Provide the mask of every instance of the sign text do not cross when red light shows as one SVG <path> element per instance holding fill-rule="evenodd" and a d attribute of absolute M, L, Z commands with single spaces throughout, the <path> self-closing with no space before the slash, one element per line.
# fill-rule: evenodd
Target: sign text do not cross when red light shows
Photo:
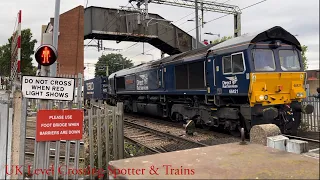
<path fill-rule="evenodd" d="M 57 57 L 57 52 L 55 48 L 53 46 L 49 45 L 42 45 L 36 50 L 35 57 L 36 60 L 40 65 L 45 66 L 49 66 L 53 64 L 56 61 Z"/>

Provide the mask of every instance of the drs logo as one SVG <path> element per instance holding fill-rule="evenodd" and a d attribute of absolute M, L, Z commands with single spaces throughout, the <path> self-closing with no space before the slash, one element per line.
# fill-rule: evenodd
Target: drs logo
<path fill-rule="evenodd" d="M 49 66 L 53 64 L 56 61 L 57 57 L 57 52 L 55 48 L 53 46 L 49 45 L 42 45 L 36 50 L 35 57 L 36 60 L 40 65 L 45 66 Z"/>

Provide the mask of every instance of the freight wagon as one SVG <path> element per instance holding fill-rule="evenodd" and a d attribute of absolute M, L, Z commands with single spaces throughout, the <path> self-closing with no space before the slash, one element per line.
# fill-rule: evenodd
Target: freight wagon
<path fill-rule="evenodd" d="M 96 101 L 99 100 L 106 101 L 108 92 L 108 78 L 106 77 L 98 77 L 84 81 L 84 103 L 85 105 L 89 103 L 91 99 Z"/>

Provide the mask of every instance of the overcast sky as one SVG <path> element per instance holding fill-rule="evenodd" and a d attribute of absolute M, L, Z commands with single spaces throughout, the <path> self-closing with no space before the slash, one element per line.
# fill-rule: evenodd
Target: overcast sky
<path fill-rule="evenodd" d="M 242 34 L 262 30 L 276 26 L 281 26 L 293 34 L 296 35 L 301 44 L 309 46 L 307 56 L 309 63 L 309 69 L 319 69 L 319 0 L 309 0 L 305 1 L 297 0 L 268 0 L 260 4 L 243 10 L 241 18 Z M 0 14 L 0 45 L 5 44 L 12 33 L 14 28 L 18 11 L 22 9 L 22 28 L 31 28 L 34 37 L 40 42 L 41 25 L 47 24 L 50 18 L 54 16 L 54 10 L 55 0 L 0 0 L 1 9 Z M 189 31 L 195 28 L 195 23 L 186 21 L 195 17 L 194 10 L 185 8 L 154 4 L 149 4 L 149 13 L 155 13 L 171 21 L 185 31 L 195 37 L 195 30 Z M 160 58 L 160 51 L 148 44 L 145 44 L 145 50 L 149 54 L 153 54 L 153 57 L 150 55 L 142 55 L 142 42 L 128 49 L 127 48 L 135 43 L 129 42 L 122 42 L 118 44 L 112 41 L 104 41 L 104 47 L 123 49 L 122 55 L 131 59 L 136 63 L 145 62 L 150 60 L 154 57 L 156 59 Z M 215 40 L 217 36 L 204 35 L 204 32 L 218 33 L 222 36 L 233 36 L 233 16 L 231 15 L 206 24 L 201 31 L 201 39 Z M 60 13 L 63 13 L 79 5 L 86 6 L 97 6 L 115 8 L 119 8 L 128 4 L 128 0 L 88 0 L 88 5 L 86 0 L 61 0 L 61 6 Z M 111 53 L 110 51 L 98 52 L 96 48 L 92 47 L 84 48 L 85 59 L 85 63 L 95 63 L 101 54 Z M 262 0 L 218 0 L 215 2 L 227 2 L 229 4 L 236 5 L 242 8 L 256 3 Z M 208 21 L 224 15 L 220 13 L 205 12 L 204 17 L 204 21 Z M 92 78 L 94 74 L 94 66 L 90 65 L 85 72 L 86 78 Z M 86 44 L 91 40 L 86 40 Z M 36 47 L 40 45 L 39 42 Z"/>

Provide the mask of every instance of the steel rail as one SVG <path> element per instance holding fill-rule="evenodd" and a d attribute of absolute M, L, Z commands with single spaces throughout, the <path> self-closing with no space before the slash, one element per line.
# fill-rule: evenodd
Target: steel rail
<path fill-rule="evenodd" d="M 124 124 L 131 126 L 133 126 L 137 128 L 142 129 L 161 136 L 164 136 L 174 139 L 185 141 L 192 144 L 196 144 L 198 146 L 202 147 L 206 147 L 209 145 L 202 143 L 198 142 L 181 137 L 175 135 L 160 131 L 144 126 L 128 121 L 124 120 Z"/>
<path fill-rule="evenodd" d="M 127 141 L 131 141 L 133 143 L 138 145 L 138 146 L 147 148 L 148 150 L 153 152 L 156 153 L 161 153 L 161 152 L 147 145 L 141 143 L 127 136 L 124 136 L 124 137 Z"/>
<path fill-rule="evenodd" d="M 320 140 L 305 138 L 306 137 L 293 136 L 284 134 L 283 136 L 287 136 L 286 137 L 295 139 L 308 141 L 313 142 L 320 143 Z"/>

